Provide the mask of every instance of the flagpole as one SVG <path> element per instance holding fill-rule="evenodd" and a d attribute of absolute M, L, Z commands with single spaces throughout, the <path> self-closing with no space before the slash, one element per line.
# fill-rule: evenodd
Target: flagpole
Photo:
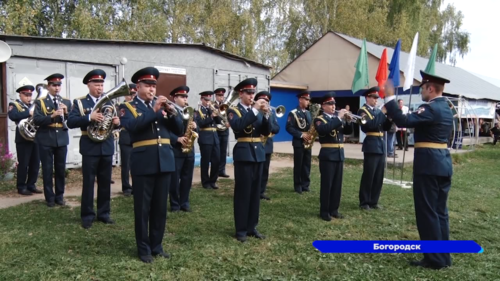
<path fill-rule="evenodd" d="M 403 159 L 401 171 L 401 185 L 403 181 L 404 166 L 405 160 L 405 153 L 408 146 L 408 137 L 406 134 L 408 133 L 405 131 L 401 131 L 405 133 L 403 140 L 404 138 L 403 149 Z M 410 93 L 408 110 L 410 109 L 411 105 L 412 93 L 413 85 L 411 85 L 410 88 Z M 406 113 L 409 114 L 409 113 L 410 112 Z"/>
<path fill-rule="evenodd" d="M 394 181 L 396 181 L 395 177 L 396 165 L 395 166 L 396 157 L 395 156 L 396 154 L 394 150 L 393 161 L 393 168 L 392 166 L 393 172 L 393 177 Z M 396 92 L 396 102 L 398 102 L 398 89 L 397 87 L 395 88 Z M 396 129 L 396 133 L 397 135 L 397 131 Z M 404 163 L 404 158 L 403 161 Z"/>

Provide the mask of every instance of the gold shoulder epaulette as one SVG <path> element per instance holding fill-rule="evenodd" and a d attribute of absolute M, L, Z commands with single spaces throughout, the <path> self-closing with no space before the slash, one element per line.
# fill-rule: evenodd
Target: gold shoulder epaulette
<path fill-rule="evenodd" d="M 233 110 L 238 116 L 239 117 L 241 118 L 242 114 L 241 116 L 241 113 L 237 107 L 230 107 L 229 109 Z"/>
<path fill-rule="evenodd" d="M 129 109 L 132 114 L 133 114 L 134 118 L 137 118 L 138 115 L 136 109 L 129 103 L 131 102 L 126 102 L 124 103 L 127 108 Z"/>

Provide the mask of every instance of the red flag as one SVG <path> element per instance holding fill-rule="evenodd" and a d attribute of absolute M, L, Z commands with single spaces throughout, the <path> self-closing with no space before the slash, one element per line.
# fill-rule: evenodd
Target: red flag
<path fill-rule="evenodd" d="M 380 97 L 383 98 L 385 97 L 385 89 L 384 91 L 385 83 L 388 78 L 388 72 L 387 55 L 387 51 L 388 50 L 384 49 L 379 64 L 377 72 L 376 77 L 375 77 L 378 82 L 378 85 L 380 89 L 379 94 Z"/>

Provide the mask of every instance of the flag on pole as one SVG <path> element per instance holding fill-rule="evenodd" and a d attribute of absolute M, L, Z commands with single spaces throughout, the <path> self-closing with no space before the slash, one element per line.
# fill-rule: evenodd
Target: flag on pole
<path fill-rule="evenodd" d="M 379 94 L 380 98 L 385 98 L 385 83 L 387 80 L 388 76 L 387 55 L 387 49 L 384 49 L 379 64 L 377 72 L 376 77 L 375 77 L 378 82 L 378 83 L 379 89 L 380 87 Z"/>
<path fill-rule="evenodd" d="M 394 50 L 389 67 L 389 72 L 390 70 L 389 76 L 388 78 L 392 80 L 394 87 L 398 87 L 400 84 L 400 66 L 399 62 L 401 45 L 401 40 L 399 39 Z"/>
<path fill-rule="evenodd" d="M 432 53 L 430 57 L 427 65 L 425 69 L 425 72 L 429 74 L 435 75 L 435 62 L 437 54 L 437 45 L 436 43 L 433 49 Z"/>
<path fill-rule="evenodd" d="M 352 84 L 352 90 L 353 94 L 369 85 L 368 68 L 368 60 L 366 48 L 366 39 L 364 39 L 363 42 L 361 50 L 359 56 L 355 65 L 356 69 L 354 77 Z"/>
<path fill-rule="evenodd" d="M 414 77 L 415 65 L 416 57 L 418 42 L 418 32 L 417 32 L 414 38 L 412 45 L 407 63 L 405 70 L 405 82 L 403 88 L 404 91 L 408 90 L 412 86 Z"/>

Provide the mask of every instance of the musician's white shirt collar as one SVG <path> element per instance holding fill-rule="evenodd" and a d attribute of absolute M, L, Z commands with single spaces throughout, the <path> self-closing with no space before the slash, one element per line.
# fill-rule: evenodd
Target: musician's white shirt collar
<path fill-rule="evenodd" d="M 47 93 L 47 94 L 52 101 L 55 100 L 53 99 L 57 97 L 49 93 Z"/>
<path fill-rule="evenodd" d="M 137 95 L 138 96 L 136 96 L 138 100 L 142 102 L 146 107 L 148 107 L 145 101 L 142 99 Z M 152 104 L 150 101 L 150 105 L 152 108 Z"/>
<path fill-rule="evenodd" d="M 95 104 L 98 102 L 96 100 L 98 99 L 90 94 L 89 95 L 94 103 Z"/>

